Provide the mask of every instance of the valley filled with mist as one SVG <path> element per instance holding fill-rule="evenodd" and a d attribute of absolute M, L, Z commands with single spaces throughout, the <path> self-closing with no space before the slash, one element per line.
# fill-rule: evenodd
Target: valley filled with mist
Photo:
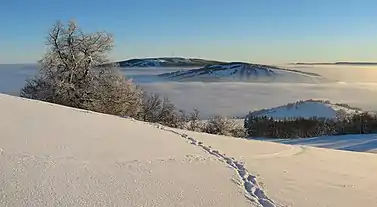
<path fill-rule="evenodd" d="M 159 77 L 158 75 L 178 71 L 187 71 L 196 67 L 187 68 L 163 67 L 124 67 L 120 68 L 125 76 L 148 91 L 158 93 L 169 98 L 178 108 L 189 111 L 195 108 L 199 109 L 203 117 L 215 115 L 228 116 L 243 116 L 252 111 L 273 107 L 301 100 L 313 99 L 328 100 L 335 103 L 345 103 L 355 107 L 359 107 L 367 111 L 373 111 L 377 110 L 377 70 L 377 66 L 355 66 L 333 65 L 291 65 L 279 65 L 279 67 L 310 73 L 314 73 L 319 75 L 327 80 L 326 82 L 312 83 L 295 82 L 294 78 L 291 82 L 275 80 L 262 82 L 228 81 L 209 82 L 203 81 L 182 81 L 170 80 Z M 33 64 L 7 64 L 5 65 L 0 65 L 0 92 L 16 95 L 24 84 L 26 79 L 32 77 L 36 74 L 37 69 L 37 65 Z"/>

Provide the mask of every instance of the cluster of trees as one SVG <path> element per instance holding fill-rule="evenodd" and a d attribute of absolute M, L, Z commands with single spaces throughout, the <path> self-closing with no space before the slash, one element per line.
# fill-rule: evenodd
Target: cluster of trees
<path fill-rule="evenodd" d="M 302 118 L 279 120 L 275 120 L 270 117 L 264 117 L 252 116 L 250 113 L 245 119 L 244 126 L 247 132 L 248 136 L 255 137 L 282 138 L 303 138 L 327 135 L 361 134 L 377 133 L 377 116 L 367 113 L 361 113 L 359 114 L 354 114 L 339 120 L 319 118 L 315 117 L 307 119 Z"/>
<path fill-rule="evenodd" d="M 112 35 L 105 32 L 86 33 L 79 29 L 75 22 L 71 21 L 65 25 L 60 22 L 54 24 L 47 38 L 47 42 L 48 50 L 40 62 L 40 66 L 39 73 L 33 78 L 27 81 L 26 85 L 21 89 L 21 97 L 39 100 L 82 109 L 124 117 L 131 117 L 142 121 L 159 123 L 167 126 L 214 134 L 244 137 L 246 134 L 244 129 L 238 126 L 230 119 L 217 116 L 213 117 L 206 121 L 200 121 L 199 110 L 195 110 L 187 115 L 183 110 L 179 110 L 166 98 L 162 98 L 157 94 L 152 94 L 145 91 L 125 78 L 118 68 L 116 64 L 110 63 L 108 57 L 109 52 L 113 49 L 114 43 Z"/>
<path fill-rule="evenodd" d="M 300 138 L 320 136 L 328 134 L 332 134 L 332 120 L 320 119 L 314 117 L 309 119 L 300 118 L 294 119 L 278 120 L 268 117 L 247 116 L 245 120 L 244 126 L 247 130 L 247 134 L 252 137 L 258 137 L 281 138 Z"/>
<path fill-rule="evenodd" d="M 340 120 L 336 122 L 336 134 L 338 135 L 351 134 L 366 134 L 377 133 L 377 117 L 375 114 L 365 113 L 361 113 L 359 114 L 355 114 L 344 119 Z"/>

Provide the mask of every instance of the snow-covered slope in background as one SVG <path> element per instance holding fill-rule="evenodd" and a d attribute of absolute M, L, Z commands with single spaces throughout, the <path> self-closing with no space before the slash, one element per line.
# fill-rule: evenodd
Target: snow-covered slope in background
<path fill-rule="evenodd" d="M 328 101 L 316 100 L 307 100 L 305 101 L 299 101 L 295 103 L 290 103 L 285 105 L 272 108 L 255 111 L 251 113 L 254 116 L 265 116 L 280 120 L 282 119 L 301 118 L 309 118 L 314 117 L 331 119 L 335 119 L 339 118 L 341 119 L 348 115 L 352 115 L 353 114 L 362 112 L 362 110 L 357 108 L 351 107 L 347 105 L 343 104 L 334 104 Z"/>
<path fill-rule="evenodd" d="M 284 144 L 297 145 L 301 145 L 317 147 L 341 150 L 360 152 L 366 152 L 377 153 L 377 134 L 356 134 L 354 135 L 348 135 L 328 136 L 316 137 L 312 138 L 294 139 L 282 139 L 260 138 L 251 138 L 254 140 L 258 140 L 274 142 Z"/>
<path fill-rule="evenodd" d="M 285 69 L 272 66 L 254 64 L 242 63 L 225 63 L 223 64 L 218 64 L 205 67 L 199 69 L 185 70 L 161 74 L 159 76 L 170 80 L 181 81 L 202 81 L 206 82 L 221 81 L 235 81 L 258 82 L 289 82 L 312 83 L 324 82 L 326 80 L 317 74 L 298 71 L 296 70 Z"/>
<path fill-rule="evenodd" d="M 286 145 L 192 132 L 164 127 L 117 117 L 4 95 L 0 95 L 0 181 L 1 185 L 0 206 L 207 206 L 255 206 L 272 207 L 276 206 L 309 207 L 323 207 L 328 206 L 339 207 L 374 206 L 377 202 L 375 194 L 377 190 L 377 155 L 369 153 L 354 153 L 307 147 Z"/>
<path fill-rule="evenodd" d="M 124 61 L 121 61 L 117 62 L 120 66 L 121 67 L 202 67 L 207 65 L 218 64 L 223 63 L 219 61 L 208 60 L 195 58 L 191 58 L 169 57 L 162 57 L 160 58 L 148 58 L 132 59 Z"/>

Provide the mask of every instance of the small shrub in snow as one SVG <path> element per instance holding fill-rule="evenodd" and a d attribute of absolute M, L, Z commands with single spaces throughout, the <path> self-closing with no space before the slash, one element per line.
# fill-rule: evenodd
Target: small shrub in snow
<path fill-rule="evenodd" d="M 234 121 L 225 117 L 217 116 L 215 116 L 211 118 L 204 124 L 203 128 L 203 132 L 220 135 L 232 136 L 236 125 Z"/>
<path fill-rule="evenodd" d="M 203 124 L 201 120 L 200 121 L 200 117 L 199 110 L 198 109 L 194 109 L 193 112 L 190 113 L 188 119 L 188 123 L 186 129 L 193 131 L 197 131 L 198 132 L 202 131 L 203 128 Z"/>
<path fill-rule="evenodd" d="M 187 121 L 186 114 L 182 111 L 177 110 L 174 104 L 170 102 L 170 100 L 166 97 L 162 99 L 158 94 L 153 94 L 144 92 L 143 95 L 142 106 L 137 116 L 138 119 L 144 121 L 148 122 L 159 123 L 170 127 L 181 128 L 185 128 L 185 125 Z"/>

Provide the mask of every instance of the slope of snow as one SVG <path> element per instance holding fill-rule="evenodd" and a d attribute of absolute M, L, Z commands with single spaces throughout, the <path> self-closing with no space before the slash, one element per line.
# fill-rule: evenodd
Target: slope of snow
<path fill-rule="evenodd" d="M 332 206 L 337 207 L 374 206 L 377 202 L 375 194 L 377 190 L 377 164 L 377 156 L 370 153 L 355 153 L 242 139 L 179 130 L 116 117 L 3 95 L 0 95 L 0 112 L 2 116 L 0 123 L 0 181 L 1 185 L 0 200 L 1 206 L 261 206 L 265 207 L 290 206 Z"/>
<path fill-rule="evenodd" d="M 217 81 L 235 81 L 258 82 L 270 82 L 274 81 L 281 82 L 294 82 L 313 83 L 322 82 L 326 80 L 317 74 L 311 73 L 307 73 L 299 71 L 280 68 L 272 66 L 262 65 L 243 63 L 225 63 L 223 64 L 213 65 L 198 69 L 185 70 L 162 74 L 160 76 L 168 79 L 180 81 L 210 81 L 208 82 Z"/>
<path fill-rule="evenodd" d="M 189 140 L 170 132 L 164 131 L 146 123 L 80 110 L 0 94 L 0 183 L 1 187 L 0 196 L 0 206 L 164 206 L 253 206 L 250 200 L 245 197 L 247 193 L 242 186 L 234 183 L 240 179 L 238 173 L 224 162 L 197 146 L 190 144 Z"/>
<path fill-rule="evenodd" d="M 377 134 L 357 134 L 355 135 L 350 135 L 328 136 L 316 137 L 312 138 L 296 139 L 278 139 L 256 138 L 252 138 L 255 140 L 259 140 L 268 141 L 285 144 L 296 145 L 301 145 L 317 147 L 333 149 L 340 150 L 352 151 L 361 152 L 368 152 L 377 153 Z"/>
<path fill-rule="evenodd" d="M 306 101 L 302 101 L 268 109 L 261 110 L 252 112 L 252 116 L 264 116 L 271 117 L 278 120 L 281 119 L 287 119 L 300 117 L 305 118 L 317 117 L 330 119 L 341 118 L 351 114 L 359 113 L 362 111 L 360 110 L 344 106 L 337 104 L 333 104 L 329 102 L 313 100 L 308 100 Z"/>
<path fill-rule="evenodd" d="M 267 194 L 280 206 L 301 207 L 340 207 L 373 206 L 377 203 L 377 198 L 375 195 L 377 188 L 377 176 L 375 176 L 377 169 L 377 155 L 370 153 L 359 153 L 301 146 L 286 145 L 269 142 L 253 140 L 239 139 L 194 132 L 188 132 L 180 130 L 190 136 L 194 137 L 199 141 L 204 143 L 226 154 L 232 155 L 236 159 L 241 160 L 245 163 L 245 167 L 258 178 L 266 189 Z"/>

